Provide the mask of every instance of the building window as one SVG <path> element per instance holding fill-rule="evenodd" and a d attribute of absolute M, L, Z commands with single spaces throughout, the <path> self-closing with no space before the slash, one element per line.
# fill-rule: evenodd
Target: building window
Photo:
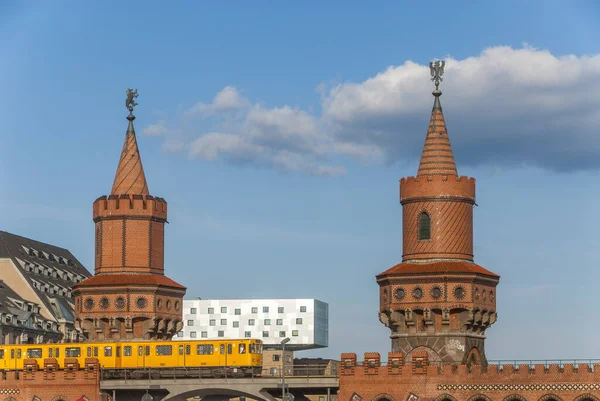
<path fill-rule="evenodd" d="M 279 333 L 279 337 L 286 337 L 286 332 L 284 331 L 280 331 Z"/>
<path fill-rule="evenodd" d="M 207 338 L 207 333 L 206 331 L 202 331 L 201 334 L 201 338 Z"/>
<path fill-rule="evenodd" d="M 269 311 L 269 307 L 267 306 L 263 306 L 263 313 L 268 313 Z"/>
<path fill-rule="evenodd" d="M 224 337 L 224 331 L 218 331 L 218 337 Z"/>
<path fill-rule="evenodd" d="M 245 336 L 246 338 L 250 338 L 251 336 L 251 332 L 249 331 L 245 331 Z"/>
<path fill-rule="evenodd" d="M 427 240 L 431 239 L 431 224 L 430 217 L 426 212 L 422 212 L 419 216 L 418 227 L 418 236 L 419 240 Z"/>
<path fill-rule="evenodd" d="M 248 325 L 253 326 L 255 325 L 255 320 L 253 319 L 249 319 L 248 321 Z"/>
<path fill-rule="evenodd" d="M 208 308 L 208 314 L 214 314 L 214 308 Z"/>
<path fill-rule="evenodd" d="M 227 313 L 227 307 L 221 307 L 221 313 Z"/>
<path fill-rule="evenodd" d="M 237 328 L 238 326 L 239 328 L 239 321 L 234 321 L 233 323 L 233 327 Z"/>
<path fill-rule="evenodd" d="M 296 324 L 302 324 L 302 318 L 296 318 Z"/>
<path fill-rule="evenodd" d="M 184 336 L 184 332 L 183 331 L 179 331 L 177 334 L 177 337 L 181 337 L 180 338 Z"/>
<path fill-rule="evenodd" d="M 188 326 L 193 326 L 194 324 L 194 320 L 188 320 L 187 323 Z"/>
<path fill-rule="evenodd" d="M 264 325 L 271 325 L 271 320 L 269 319 L 265 319 L 264 321 Z"/>
<path fill-rule="evenodd" d="M 280 361 L 280 355 L 276 354 L 274 354 L 273 357 L 273 362 L 277 362 Z"/>
<path fill-rule="evenodd" d="M 197 333 L 195 331 L 191 331 L 190 334 L 190 338 L 195 338 L 197 337 Z"/>
<path fill-rule="evenodd" d="M 283 319 L 277 319 L 276 322 L 277 325 L 282 325 L 283 323 Z"/>
<path fill-rule="evenodd" d="M 210 319 L 209 321 L 209 325 L 211 326 L 215 326 L 216 324 L 216 320 L 214 319 Z"/>
<path fill-rule="evenodd" d="M 277 373 L 277 368 L 270 368 L 270 374 L 272 375 L 276 375 Z"/>
<path fill-rule="evenodd" d="M 235 309 L 235 315 L 241 315 L 241 309 Z"/>
<path fill-rule="evenodd" d="M 268 331 L 264 331 L 263 330 L 262 335 L 264 338 L 269 337 L 269 333 Z"/>
<path fill-rule="evenodd" d="M 256 307 L 252 307 L 251 309 L 251 313 L 254 313 L 252 314 L 258 313 L 258 308 Z"/>
<path fill-rule="evenodd" d="M 298 335 L 298 330 L 293 330 L 292 332 L 292 336 L 295 337 L 299 336 Z"/>
<path fill-rule="evenodd" d="M 306 306 L 301 306 L 300 308 L 300 312 L 305 313 L 307 310 Z"/>
<path fill-rule="evenodd" d="M 191 308 L 190 310 L 190 314 L 195 314 L 197 313 L 197 309 L 195 308 Z"/>
<path fill-rule="evenodd" d="M 227 325 L 227 319 L 221 319 L 220 322 L 221 325 Z"/>
<path fill-rule="evenodd" d="M 284 307 L 278 307 L 278 313 L 284 313 Z"/>
<path fill-rule="evenodd" d="M 323 396 L 319 396 L 318 399 L 318 401 L 325 401 L 325 397 Z"/>

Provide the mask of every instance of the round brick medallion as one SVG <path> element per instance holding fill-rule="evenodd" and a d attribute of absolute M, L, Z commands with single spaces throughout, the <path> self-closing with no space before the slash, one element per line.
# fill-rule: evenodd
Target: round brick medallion
<path fill-rule="evenodd" d="M 109 299 L 106 297 L 102 297 L 104 298 L 101 298 L 99 305 L 102 309 L 107 309 L 109 307 L 110 303 Z"/>
<path fill-rule="evenodd" d="M 406 292 L 405 292 L 404 288 L 397 288 L 395 292 L 395 297 L 400 300 L 401 300 L 406 296 Z"/>
<path fill-rule="evenodd" d="M 122 297 L 118 297 L 116 300 L 115 304 L 117 308 L 121 309 L 124 308 L 125 304 L 125 299 Z"/>
<path fill-rule="evenodd" d="M 167 300 L 166 305 L 166 309 L 169 310 L 171 309 L 171 301 L 169 300 Z"/>
<path fill-rule="evenodd" d="M 136 301 L 136 306 L 140 309 L 144 309 L 147 305 L 147 299 L 143 297 L 138 297 Z"/>
<path fill-rule="evenodd" d="M 160 309 L 158 310 L 162 309 L 162 299 L 158 299 L 156 305 L 157 305 L 157 309 Z"/>
<path fill-rule="evenodd" d="M 412 294 L 415 299 L 421 299 L 423 296 L 423 290 L 421 287 L 417 287 L 413 289 Z"/>
<path fill-rule="evenodd" d="M 92 309 L 94 305 L 94 301 L 93 298 L 87 298 L 85 301 L 85 308 L 89 310 L 90 309 Z"/>
<path fill-rule="evenodd" d="M 495 298 L 494 292 L 492 291 L 491 290 L 489 295 L 490 301 L 492 301 L 493 302 Z"/>
<path fill-rule="evenodd" d="M 180 307 L 180 305 L 179 301 L 175 301 L 174 306 L 176 311 L 179 311 Z"/>
<path fill-rule="evenodd" d="M 442 293 L 442 291 L 440 287 L 438 286 L 434 286 L 431 290 L 431 296 L 435 299 L 437 299 L 441 297 Z"/>
<path fill-rule="evenodd" d="M 455 297 L 458 299 L 460 299 L 464 298 L 465 294 L 465 291 L 464 287 L 460 286 L 456 286 L 458 287 L 455 287 L 453 292 Z"/>

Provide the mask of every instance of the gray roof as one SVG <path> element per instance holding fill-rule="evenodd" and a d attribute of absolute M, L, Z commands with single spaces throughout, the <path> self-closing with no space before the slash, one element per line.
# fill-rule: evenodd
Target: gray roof
<path fill-rule="evenodd" d="M 1 280 L 0 281 L 0 314 L 17 315 L 17 321 L 5 322 L 1 323 L 2 325 L 7 326 L 20 327 L 18 321 L 26 321 L 31 317 L 39 321 L 46 321 L 40 314 L 23 309 L 17 302 L 21 302 L 22 304 L 33 303 L 33 302 L 24 299 Z M 28 327 L 28 330 L 42 330 L 35 327 Z"/>
<path fill-rule="evenodd" d="M 73 285 L 91 276 L 90 272 L 78 261 L 72 253 L 65 249 L 0 230 L 0 258 L 10 258 L 48 309 L 54 316 L 58 320 L 62 319 L 70 321 L 74 321 L 71 291 Z"/>

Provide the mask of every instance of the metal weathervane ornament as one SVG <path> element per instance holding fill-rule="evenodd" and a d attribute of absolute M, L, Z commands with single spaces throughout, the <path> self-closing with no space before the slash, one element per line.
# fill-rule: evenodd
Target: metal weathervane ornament
<path fill-rule="evenodd" d="M 138 104 L 134 99 L 138 97 L 137 89 L 133 90 L 128 88 L 126 91 L 127 97 L 126 102 L 126 106 L 127 108 L 130 112 L 131 115 L 134 107 L 138 105 Z"/>
<path fill-rule="evenodd" d="M 431 76 L 431 80 L 435 83 L 436 87 L 436 91 L 438 90 L 439 84 L 443 80 L 442 76 L 444 73 L 445 61 L 437 61 L 429 63 Z"/>

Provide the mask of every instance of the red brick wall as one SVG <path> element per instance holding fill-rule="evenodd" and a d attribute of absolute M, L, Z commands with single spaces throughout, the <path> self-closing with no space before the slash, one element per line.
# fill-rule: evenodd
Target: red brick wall
<path fill-rule="evenodd" d="M 42 401 L 51 401 L 58 396 L 67 401 L 74 401 L 84 396 L 91 401 L 105 401 L 100 393 L 99 376 L 99 367 L 96 359 L 87 359 L 85 364 L 91 366 L 90 370 L 76 369 L 71 372 L 65 370 L 53 372 L 34 369 L 29 373 L 22 371 L 17 372 L 13 371 L 0 374 L 0 399 L 14 398 L 18 401 L 32 401 L 36 396 Z"/>
<path fill-rule="evenodd" d="M 478 366 L 473 366 L 470 371 L 466 365 L 453 366 L 447 365 L 442 368 L 436 366 L 426 365 L 421 368 L 413 364 L 399 365 L 398 369 L 389 365 L 370 368 L 356 365 L 356 354 L 342 354 L 342 362 L 340 372 L 340 388 L 338 392 L 338 401 L 350 401 L 355 392 L 364 401 L 373 401 L 385 398 L 391 401 L 514 401 L 545 401 L 551 399 L 558 401 L 582 401 L 586 399 L 593 401 L 600 401 L 600 364 L 594 365 L 594 372 L 586 365 L 582 365 L 577 369 L 572 365 L 564 365 L 563 369 L 556 365 L 549 365 L 547 370 L 543 365 L 535 365 L 530 369 L 530 365 L 521 365 L 516 368 L 511 365 L 505 365 L 501 371 L 496 365 L 491 365 L 485 370 Z M 364 359 L 379 359 L 379 353 L 366 353 Z M 419 398 L 409 399 L 411 394 Z M 388 359 L 393 358 L 391 353 Z"/>

